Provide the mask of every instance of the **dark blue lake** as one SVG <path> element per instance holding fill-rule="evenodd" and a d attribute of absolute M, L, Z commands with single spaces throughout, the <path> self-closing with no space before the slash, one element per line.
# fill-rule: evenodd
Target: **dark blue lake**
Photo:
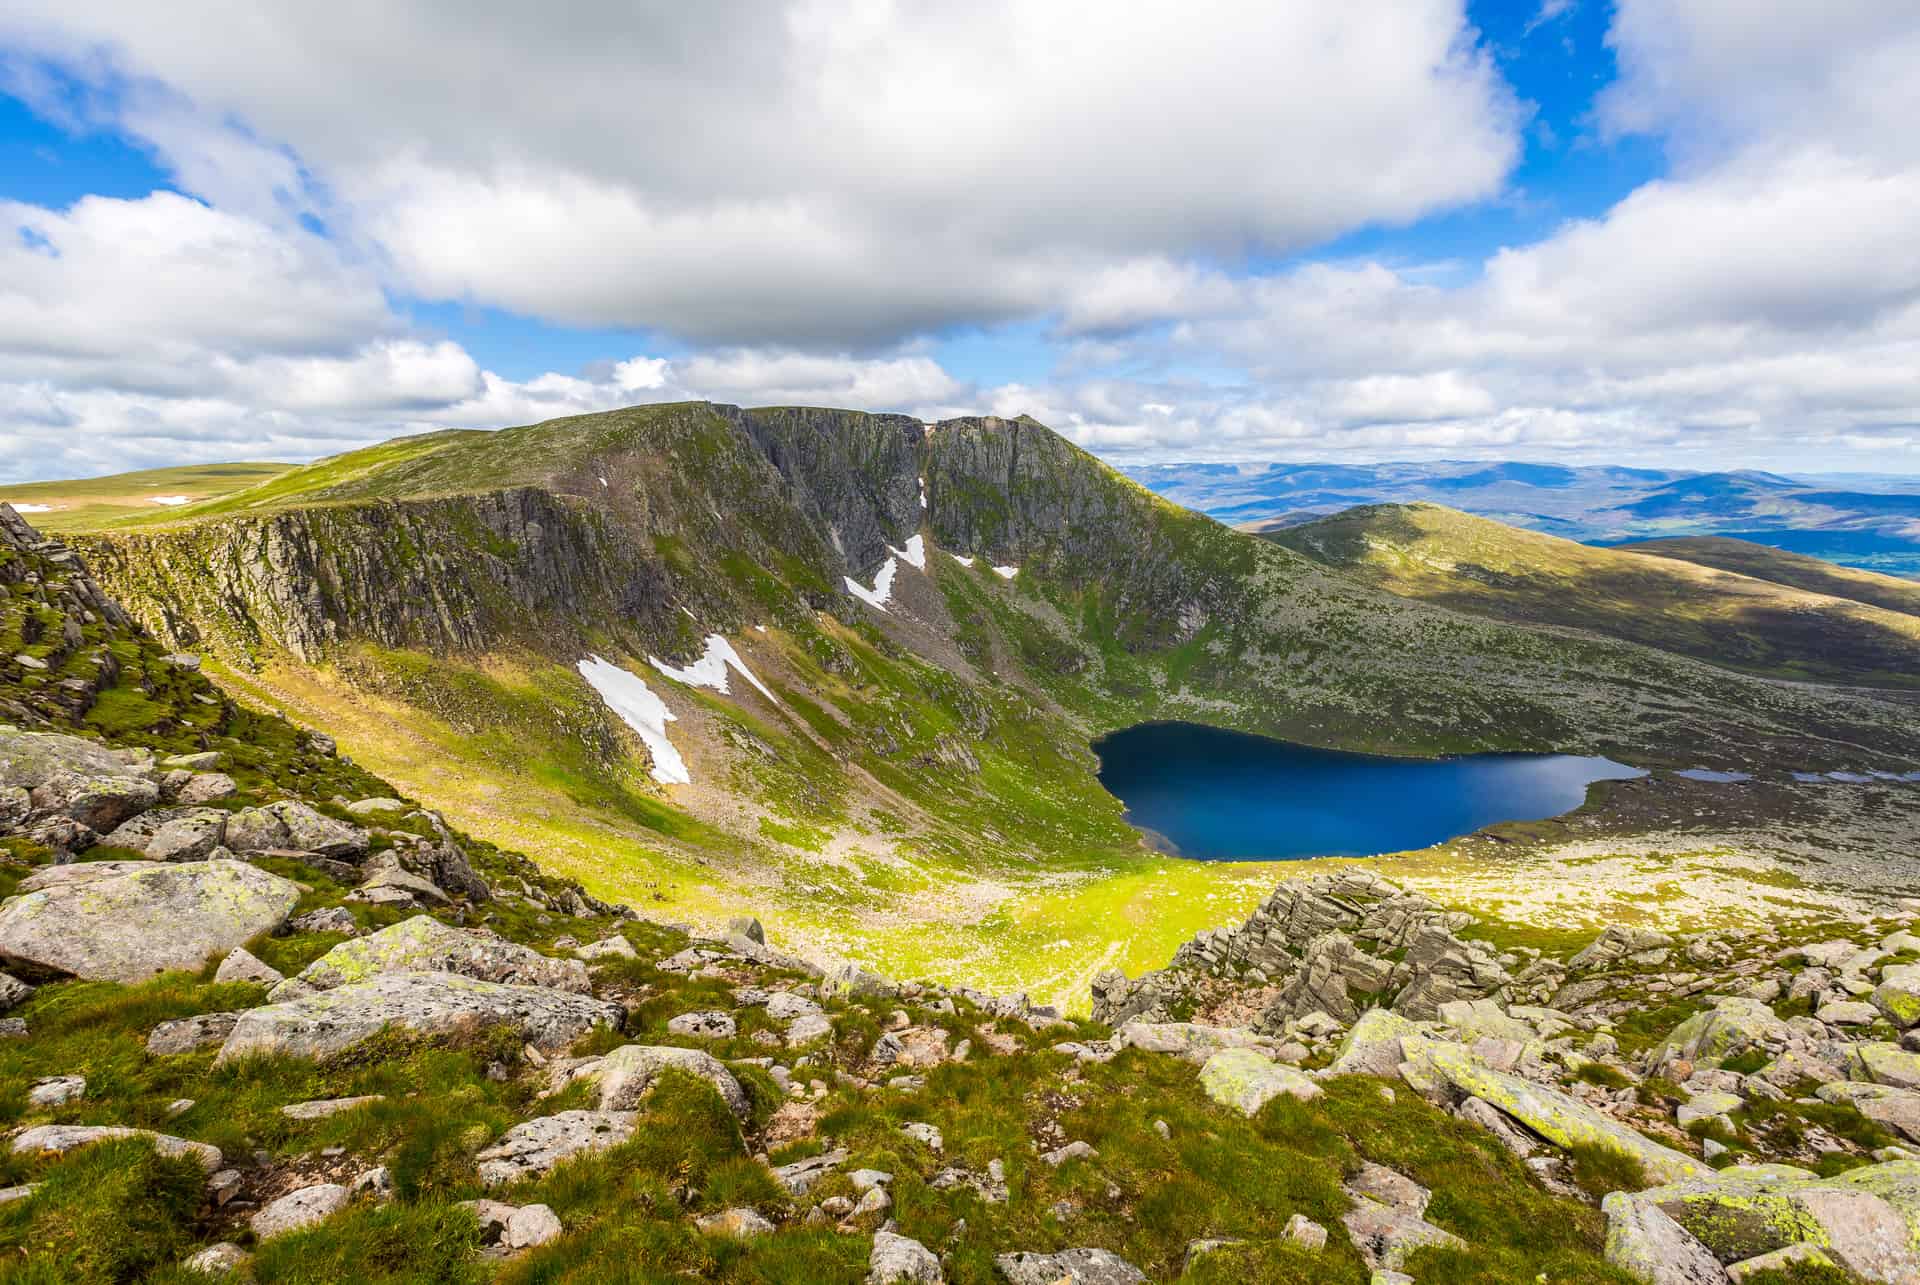
<path fill-rule="evenodd" d="M 1102 784 L 1126 805 L 1128 819 L 1182 856 L 1206 860 L 1260 860 L 1372 855 L 1426 847 L 1497 822 L 1545 819 L 1579 808 L 1592 781 L 1638 777 L 1642 772 L 1604 758 L 1566 755 L 1488 754 L 1439 759 L 1404 759 L 1331 751 L 1193 724 L 1153 723 L 1122 730 L 1095 743 Z"/>

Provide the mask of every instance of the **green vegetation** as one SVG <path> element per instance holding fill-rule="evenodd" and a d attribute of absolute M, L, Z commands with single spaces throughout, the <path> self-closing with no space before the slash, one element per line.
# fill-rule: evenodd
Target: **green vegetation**
<path fill-rule="evenodd" d="M 271 463 L 235 463 L 155 469 L 81 480 L 0 485 L 0 503 L 13 504 L 39 529 L 56 532 L 84 530 L 93 531 L 163 520 L 188 506 L 172 503 L 181 499 L 197 504 L 253 487 L 287 471 L 290 465 Z"/>

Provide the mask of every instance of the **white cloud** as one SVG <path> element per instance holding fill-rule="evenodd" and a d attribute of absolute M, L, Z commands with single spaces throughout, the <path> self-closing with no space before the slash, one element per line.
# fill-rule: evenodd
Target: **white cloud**
<path fill-rule="evenodd" d="M 786 4 L 574 2 L 562 16 L 511 4 L 259 3 L 238 23 L 219 0 L 20 0 L 0 22 L 0 42 L 58 60 L 99 82 L 131 85 L 119 124 L 151 141 L 195 189 L 244 208 L 323 206 L 342 234 L 377 246 L 406 285 L 432 297 L 475 300 L 574 324 L 636 326 L 721 342 L 878 343 L 954 322 L 987 322 L 1054 309 L 1065 293 L 1132 257 L 1292 251 L 1365 222 L 1398 222 L 1495 194 L 1517 155 L 1520 113 L 1490 61 L 1472 46 L 1460 0 L 1395 0 L 1388 13 L 1349 6 L 1140 0 L 1121 9 L 1091 0 L 930 5 L 903 0 L 786 0 Z"/>

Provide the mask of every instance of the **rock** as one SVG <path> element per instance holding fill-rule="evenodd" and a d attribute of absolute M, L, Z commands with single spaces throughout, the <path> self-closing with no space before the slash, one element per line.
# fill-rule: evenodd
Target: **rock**
<path fill-rule="evenodd" d="M 1417 1215 L 1423 1215 L 1433 1193 L 1409 1178 L 1384 1166 L 1368 1162 L 1363 1164 L 1357 1174 L 1343 1185 L 1351 1198 L 1363 1198 Z"/>
<path fill-rule="evenodd" d="M 325 1059 L 358 1045 L 389 1027 L 423 1037 L 453 1037 L 501 1026 L 513 1027 L 523 1039 L 545 1053 L 560 1050 L 598 1026 L 618 1028 L 625 1016 L 621 1005 L 551 988 L 501 985 L 447 972 L 388 973 L 302 998 L 246 1011 L 240 1016 L 215 1062 L 224 1063 L 256 1053 Z"/>
<path fill-rule="evenodd" d="M 353 937 L 359 933 L 358 923 L 351 912 L 341 906 L 318 909 L 296 917 L 287 922 L 292 931 L 302 933 L 337 933 Z"/>
<path fill-rule="evenodd" d="M 764 1005 L 770 1018 L 776 1021 L 791 1021 L 801 1017 L 814 1016 L 823 1013 L 820 1005 L 813 1000 L 790 992 L 774 992 L 766 997 Z"/>
<path fill-rule="evenodd" d="M 1596 940 L 1569 959 L 1569 968 L 1575 971 L 1589 971 L 1610 967 L 1631 956 L 1672 947 L 1674 939 L 1663 933 L 1649 929 L 1619 925 L 1609 925 Z"/>
<path fill-rule="evenodd" d="M 517 1211 L 516 1207 L 502 1202 L 482 1198 L 460 1202 L 460 1206 L 470 1212 L 478 1225 L 480 1242 L 484 1245 L 494 1245 L 504 1237 L 508 1223 Z"/>
<path fill-rule="evenodd" d="M 895 1285 L 902 1282 L 914 1285 L 940 1285 L 945 1280 L 938 1259 L 919 1242 L 883 1229 L 875 1233 L 865 1285 Z"/>
<path fill-rule="evenodd" d="M 746 1093 L 726 1067 L 704 1051 L 667 1046 L 624 1045 L 571 1071 L 568 1082 L 584 1079 L 598 1082 L 601 1110 L 630 1110 L 642 1100 L 662 1071 L 674 1068 L 710 1083 L 735 1114 L 744 1120 L 752 1111 Z"/>
<path fill-rule="evenodd" d="M 99 1142 L 125 1138 L 139 1138 L 149 1140 L 156 1151 L 163 1155 L 192 1157 L 210 1173 L 221 1167 L 222 1157 L 218 1148 L 143 1129 L 111 1126 L 43 1125 L 24 1130 L 13 1137 L 10 1150 L 17 1156 L 63 1155 L 70 1151 Z"/>
<path fill-rule="evenodd" d="M 1096 1158 L 1099 1152 L 1085 1141 L 1074 1141 L 1054 1150 L 1042 1154 L 1041 1158 L 1049 1167 L 1057 1168 L 1071 1160 Z"/>
<path fill-rule="evenodd" d="M 39 1078 L 28 1090 L 27 1098 L 29 1106 L 39 1109 L 50 1109 L 82 1099 L 86 1095 L 87 1082 L 84 1076 L 68 1075 Z"/>
<path fill-rule="evenodd" d="M 1605 1253 L 1608 1262 L 1650 1285 L 1727 1285 L 1729 1278 L 1717 1257 L 1655 1204 L 1634 1199 L 1629 1193 L 1617 1192 L 1607 1196 L 1601 1205 L 1608 1219 Z"/>
<path fill-rule="evenodd" d="M 820 992 L 823 998 L 838 998 L 850 1000 L 891 998 L 898 992 L 893 983 L 856 965 L 848 963 L 829 971 L 819 982 Z"/>
<path fill-rule="evenodd" d="M 0 1039 L 19 1039 L 27 1037 L 29 1032 L 25 1019 L 17 1017 L 0 1018 Z"/>
<path fill-rule="evenodd" d="M 1296 1213 L 1290 1217 L 1283 1233 L 1287 1239 L 1308 1249 L 1319 1250 L 1325 1247 L 1328 1233 L 1325 1227 L 1302 1214 Z"/>
<path fill-rule="evenodd" d="M 695 1225 L 702 1233 L 737 1240 L 748 1240 L 771 1234 L 776 1230 L 773 1224 L 751 1208 L 734 1208 L 696 1219 Z"/>
<path fill-rule="evenodd" d="M 1114 1042 L 1118 1048 L 1138 1048 L 1145 1051 L 1172 1054 L 1199 1065 L 1221 1050 L 1233 1048 L 1272 1049 L 1276 1043 L 1273 1039 L 1257 1034 L 1249 1028 L 1211 1026 L 1187 1022 L 1153 1023 L 1134 1021 L 1123 1026 L 1115 1033 Z"/>
<path fill-rule="evenodd" d="M 282 973 L 261 961 L 243 948 L 236 948 L 227 955 L 216 971 L 214 978 L 215 982 L 250 982 L 271 987 L 285 980 Z"/>
<path fill-rule="evenodd" d="M 837 1169 L 847 1161 L 849 1153 L 842 1148 L 804 1159 L 773 1169 L 773 1176 L 791 1195 L 804 1196 L 827 1174 Z"/>
<path fill-rule="evenodd" d="M 1837 1081 L 1821 1085 L 1815 1092 L 1822 1101 L 1850 1104 L 1864 1116 L 1878 1124 L 1896 1130 L 1910 1140 L 1920 1141 L 1920 1092 L 1867 1083 Z"/>
<path fill-rule="evenodd" d="M 731 1015 L 723 1011 L 704 1011 L 681 1014 L 669 1020 L 667 1028 L 670 1033 L 681 1036 L 712 1039 L 733 1037 L 737 1031 L 737 1023 Z"/>
<path fill-rule="evenodd" d="M 996 1271 L 1011 1285 L 1147 1285 L 1148 1278 L 1136 1268 L 1108 1250 L 1093 1248 L 1078 1248 L 1047 1254 L 1025 1252 L 997 1255 L 994 1260 Z"/>
<path fill-rule="evenodd" d="M 287 848 L 289 844 L 289 832 L 285 823 L 272 811 L 262 808 L 245 808 L 232 813 L 228 818 L 224 841 L 229 848 L 239 853 L 254 853 Z"/>
<path fill-rule="evenodd" d="M 1879 1019 L 1880 1011 L 1874 1004 L 1856 1001 L 1835 1001 L 1822 1005 L 1815 1014 L 1818 1020 L 1828 1025 L 1845 1026 L 1869 1026 Z"/>
<path fill-rule="evenodd" d="M 1306 1101 L 1322 1095 L 1321 1087 L 1296 1069 L 1273 1062 L 1250 1049 L 1226 1049 L 1212 1055 L 1201 1069 L 1200 1081 L 1204 1090 L 1214 1101 L 1234 1108 L 1249 1116 L 1256 1114 L 1263 1105 L 1274 1097 L 1284 1094 Z"/>
<path fill-rule="evenodd" d="M 382 1201 L 392 1198 L 394 1187 L 391 1171 L 387 1166 L 381 1165 L 360 1172 L 349 1186 L 350 1197 L 356 1199 L 365 1196 Z"/>
<path fill-rule="evenodd" d="M 1651 1181 L 1670 1181 L 1708 1171 L 1704 1162 L 1654 1142 L 1602 1112 L 1562 1092 L 1487 1067 L 1460 1046 L 1434 1042 L 1424 1051 L 1426 1067 L 1461 1093 L 1480 1099 L 1561 1147 L 1586 1144 L 1599 1146 L 1639 1162 Z"/>
<path fill-rule="evenodd" d="M 440 972 L 516 987 L 542 987 L 584 995 L 591 993 L 591 980 L 583 962 L 548 957 L 532 949 L 486 933 L 454 928 L 426 915 L 418 915 L 374 933 L 339 943 L 269 995 L 275 1002 L 395 973 Z"/>
<path fill-rule="evenodd" d="M 1882 1042 L 1869 1042 L 1854 1045 L 1850 1052 L 1852 1078 L 1904 1089 L 1920 1089 L 1920 1054 L 1905 1050 L 1896 1045 Z"/>
<path fill-rule="evenodd" d="M 1454 1029 L 1460 1042 L 1471 1043 L 1482 1038 L 1515 1042 L 1524 1045 L 1537 1039 L 1536 1032 L 1529 1025 L 1510 1016 L 1492 999 L 1450 1001 L 1438 1006 L 1437 1021 Z"/>
<path fill-rule="evenodd" d="M 800 1047 L 821 1039 L 830 1037 L 833 1033 L 832 1022 L 822 1013 L 803 1014 L 788 1025 L 785 1035 L 786 1043 L 793 1047 Z"/>
<path fill-rule="evenodd" d="M 278 1198 L 253 1215 L 247 1223 L 255 1236 L 263 1241 L 317 1224 L 345 1207 L 349 1199 L 347 1187 L 338 1184 L 326 1183 L 298 1189 Z"/>
<path fill-rule="evenodd" d="M 564 1229 L 558 1217 L 550 1207 L 544 1204 L 532 1204 L 516 1209 L 507 1221 L 502 1238 L 503 1243 L 510 1249 L 521 1250 L 547 1243 L 562 1236 Z"/>
<path fill-rule="evenodd" d="M 202 805 L 228 798 L 238 792 L 238 785 L 232 777 L 223 773 L 211 772 L 194 774 L 176 790 L 173 796 L 176 802 L 185 805 Z"/>
<path fill-rule="evenodd" d="M 147 1053 L 157 1056 L 176 1055 L 223 1043 L 240 1017 L 239 1012 L 216 1012 L 161 1022 L 150 1032 L 146 1043 Z"/>
<path fill-rule="evenodd" d="M 28 1199 L 38 1190 L 41 1184 L 34 1183 L 16 1185 L 0 1188 L 0 1207 Z"/>
<path fill-rule="evenodd" d="M 289 799 L 268 805 L 264 810 L 278 819 L 284 828 L 287 841 L 272 846 L 282 846 L 342 859 L 356 860 L 365 856 L 369 848 L 369 836 L 365 830 L 323 815 L 305 804 Z M 243 849 L 229 842 L 238 851 Z"/>
<path fill-rule="evenodd" d="M 281 1114 L 292 1119 L 306 1121 L 320 1119 L 384 1100 L 384 1094 L 372 1094 L 337 1098 L 312 1100 L 286 1105 L 281 1108 Z"/>
<path fill-rule="evenodd" d="M 376 797 L 358 800 L 347 804 L 345 810 L 357 817 L 373 816 L 383 812 L 396 813 L 407 811 L 407 805 L 400 800 L 388 797 Z"/>
<path fill-rule="evenodd" d="M 1678 1060 L 1717 1066 L 1721 1061 L 1756 1047 L 1777 1051 L 1790 1039 L 1791 1031 L 1767 1005 L 1751 999 L 1726 996 L 1711 1009 L 1694 1015 L 1675 1028 L 1655 1051 L 1656 1067 Z"/>
<path fill-rule="evenodd" d="M 632 1136 L 637 1115 L 629 1111 L 570 1110 L 524 1122 L 507 1131 L 498 1142 L 476 1154 L 478 1177 L 488 1186 L 498 1186 L 546 1173 L 570 1157 L 619 1145 Z"/>
<path fill-rule="evenodd" d="M 36 988 L 28 983 L 23 982 L 4 972 L 0 972 L 0 1013 L 3 1013 L 23 1003 L 34 994 Z"/>
<path fill-rule="evenodd" d="M 368 877 L 347 898 L 357 902 L 401 908 L 416 908 L 451 905 L 452 900 L 448 893 L 431 879 L 406 868 L 392 852 L 379 854 L 368 866 Z"/>
<path fill-rule="evenodd" d="M 198 970 L 211 958 L 279 925 L 301 895 L 297 884 L 240 861 L 216 860 L 149 867 L 87 880 L 46 886 L 0 904 L 0 960 L 35 973 L 137 983 L 169 970 Z"/>
<path fill-rule="evenodd" d="M 944 1150 L 943 1132 L 937 1127 L 930 1124 L 918 1122 L 911 1122 L 901 1125 L 901 1133 L 922 1143 L 937 1154 Z"/>
<path fill-rule="evenodd" d="M 1854 1170 L 1833 1179 L 1821 1179 L 1802 1169 L 1779 1165 L 1736 1166 L 1709 1177 L 1678 1182 L 1622 1198 L 1659 1208 L 1723 1263 L 1739 1262 L 1805 1242 L 1819 1245 L 1859 1278 L 1882 1281 L 1920 1279 L 1920 1262 L 1910 1242 L 1909 1222 L 1920 1219 L 1920 1162 L 1896 1161 Z"/>
<path fill-rule="evenodd" d="M 745 916 L 731 918 L 728 925 L 728 937 L 740 937 L 759 945 L 766 946 L 766 937 L 762 926 L 757 918 Z"/>
<path fill-rule="evenodd" d="M 136 765 L 116 751 L 85 739 L 52 733 L 9 731 L 0 731 L 0 787 L 15 787 L 29 792 L 60 815 L 100 833 L 109 832 L 128 819 L 155 806 L 159 799 L 159 788 L 146 766 Z"/>
<path fill-rule="evenodd" d="M 135 851 L 153 861 L 184 861 L 204 859 L 224 841 L 227 813 L 213 808 L 190 806 L 150 810 L 125 822 L 101 839 L 104 845 Z"/>
<path fill-rule="evenodd" d="M 597 960 L 617 958 L 626 959 L 636 959 L 639 953 L 625 936 L 617 933 L 575 949 L 575 954 L 583 960 Z"/>
<path fill-rule="evenodd" d="M 1821 1249 L 1811 1244 L 1801 1243 L 1735 1263 L 1725 1273 L 1737 1285 L 1749 1281 L 1764 1273 L 1778 1273 L 1791 1279 L 1799 1267 L 1838 1269 L 1838 1264 Z"/>
<path fill-rule="evenodd" d="M 991 1204 L 1005 1204 L 1010 1194 L 1005 1179 L 1002 1161 L 990 1161 L 985 1175 L 960 1167 L 948 1167 L 937 1172 L 929 1181 L 929 1186 L 936 1190 L 947 1190 L 962 1187 L 970 1188 L 984 1201 Z"/>
<path fill-rule="evenodd" d="M 1717 1092 L 1704 1092 L 1695 1095 L 1676 1110 L 1676 1121 L 1683 1129 L 1696 1122 L 1727 1117 L 1732 1112 L 1744 1106 L 1745 1100 L 1734 1094 Z"/>
<path fill-rule="evenodd" d="M 1427 1222 L 1413 1211 L 1387 1205 L 1359 1195 L 1352 1208 L 1342 1217 L 1342 1222 L 1355 1248 L 1371 1270 L 1399 1271 L 1413 1251 L 1430 1247 L 1465 1248 L 1465 1243 L 1450 1233 Z"/>
<path fill-rule="evenodd" d="M 183 1261 L 182 1265 L 186 1270 L 207 1275 L 222 1275 L 234 1273 L 244 1267 L 250 1256 L 236 1244 L 229 1242 L 220 1242 L 196 1252 Z"/>
<path fill-rule="evenodd" d="M 1458 1106 L 1457 1113 L 1460 1117 L 1486 1130 L 1511 1153 L 1523 1160 L 1535 1154 L 1537 1147 L 1532 1137 L 1517 1127 L 1502 1113 L 1484 1100 L 1477 1097 L 1469 1097 Z"/>
<path fill-rule="evenodd" d="M 1871 1002 L 1895 1027 L 1903 1030 L 1920 1025 L 1920 964 L 1897 965 L 1883 970 L 1880 984 L 1872 991 Z"/>
<path fill-rule="evenodd" d="M 1324 1073 L 1330 1077 L 1361 1074 L 1392 1078 L 1403 1058 L 1400 1040 L 1405 1036 L 1423 1034 L 1422 1029 L 1412 1021 L 1382 1009 L 1375 1008 L 1363 1012 L 1339 1045 L 1335 1060 Z"/>

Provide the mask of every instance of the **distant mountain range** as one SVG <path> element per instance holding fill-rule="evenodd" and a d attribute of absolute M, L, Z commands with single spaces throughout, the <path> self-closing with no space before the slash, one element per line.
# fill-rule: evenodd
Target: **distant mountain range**
<path fill-rule="evenodd" d="M 1430 463 L 1237 465 L 1193 463 L 1143 466 L 1125 470 L 1133 479 L 1174 501 L 1250 531 L 1282 529 L 1362 504 L 1430 502 L 1589 544 L 1615 544 L 1654 538 L 1728 536 L 1883 573 L 1920 577 L 1920 477 L 1855 474 L 1787 476 L 1762 471 L 1698 472 L 1605 466 L 1575 467 L 1519 462 L 1451 462 Z"/>

